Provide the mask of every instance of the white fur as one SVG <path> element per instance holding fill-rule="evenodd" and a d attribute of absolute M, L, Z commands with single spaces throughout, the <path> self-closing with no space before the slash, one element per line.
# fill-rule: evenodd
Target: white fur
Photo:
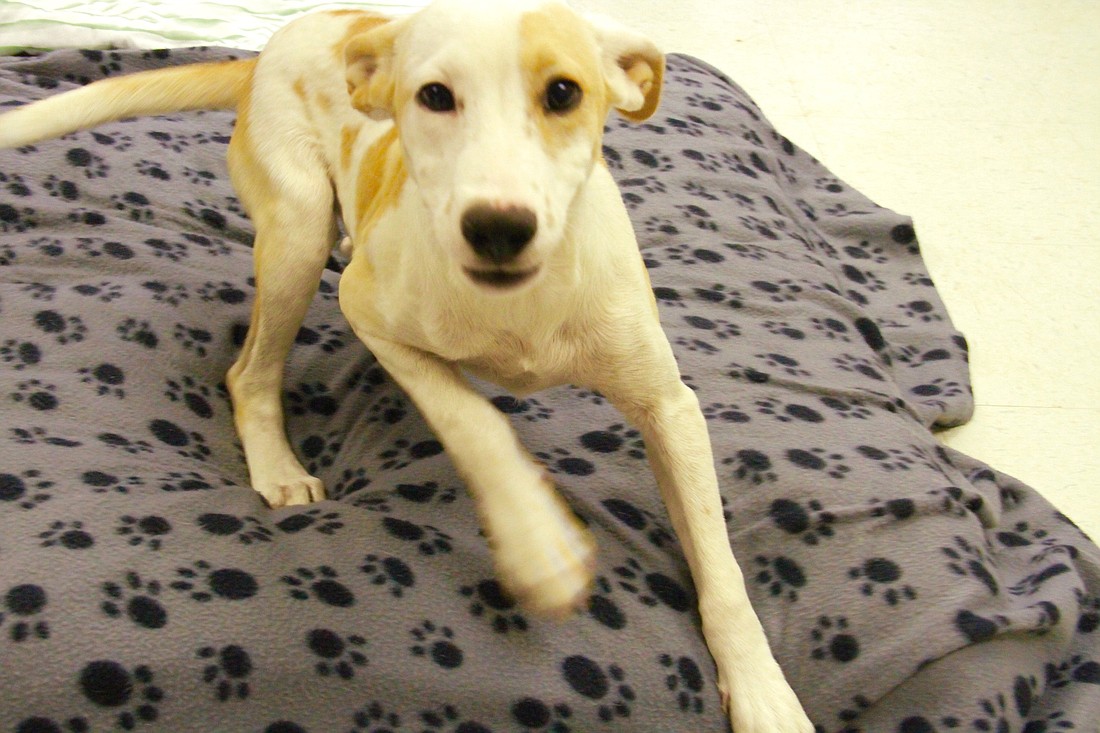
<path fill-rule="evenodd" d="M 769 649 L 729 546 L 705 421 L 693 392 L 682 384 L 670 346 L 660 327 L 648 278 L 617 188 L 599 157 L 601 126 L 549 137 L 540 133 L 538 95 L 521 63 L 522 14 L 545 7 L 540 3 L 440 1 L 424 11 L 350 39 L 347 66 L 339 49 L 362 14 L 321 13 L 297 21 L 275 34 L 258 61 L 231 66 L 216 93 L 203 94 L 211 67 L 192 67 L 190 87 L 172 79 L 169 98 L 149 101 L 161 75 L 124 94 L 114 79 L 74 92 L 91 114 L 78 113 L 62 96 L 0 117 L 0 145 L 20 145 L 35 139 L 35 129 L 53 135 L 137 111 L 167 111 L 241 99 L 241 118 L 228 155 L 234 183 L 256 226 L 257 295 L 249 338 L 228 379 L 253 485 L 273 507 L 323 499 L 322 483 L 302 469 L 284 434 L 281 402 L 282 366 L 336 236 L 334 203 L 340 204 L 352 259 L 340 283 L 340 305 L 355 331 L 430 422 L 475 497 L 503 584 L 532 610 L 561 615 L 586 602 L 595 562 L 594 543 L 501 415 L 462 375 L 467 370 L 522 394 L 569 381 L 599 390 L 641 429 L 660 488 L 695 581 L 706 640 L 717 664 L 720 689 L 736 733 L 807 733 L 813 729 Z M 563 14 L 586 75 L 604 84 L 608 105 L 644 117 L 658 93 L 663 60 L 649 42 L 607 20 L 583 19 Z M 475 205 L 531 210 L 538 224 L 534 239 L 506 268 L 536 274 L 511 288 L 491 288 L 472 279 L 468 271 L 487 266 L 462 236 L 461 217 Z M 396 124 L 407 178 L 373 216 L 360 194 L 361 168 Z M 410 94 L 429 82 L 445 83 L 454 93 L 459 108 L 446 115 L 424 109 Z M 599 96 L 596 89 L 585 89 L 585 104 Z"/>

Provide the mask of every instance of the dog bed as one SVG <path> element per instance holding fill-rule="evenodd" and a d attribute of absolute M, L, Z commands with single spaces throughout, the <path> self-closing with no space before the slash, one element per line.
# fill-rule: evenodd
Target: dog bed
<path fill-rule="evenodd" d="M 341 262 L 333 258 L 288 364 L 285 401 L 292 444 L 329 489 L 330 501 L 271 511 L 249 487 L 223 379 L 244 337 L 251 298 L 251 228 L 228 181 L 224 160 L 234 115 L 208 112 L 119 123 L 13 151 L 0 151 L 0 601 L 0 730 L 27 733 L 123 730 L 316 732 L 727 731 L 688 576 L 636 433 L 598 394 L 568 386 L 519 399 L 483 384 L 600 542 L 598 573 L 586 610 L 561 623 L 530 617 L 501 593 L 470 500 L 431 430 L 345 324 L 335 301 Z M 698 59 L 671 56 L 663 106 L 645 125 L 610 119 L 603 153 L 632 215 L 667 333 L 709 420 L 733 547 L 777 658 L 821 731 L 1086 731 L 1100 719 L 1100 550 L 1034 490 L 937 442 L 934 430 L 967 421 L 972 409 L 965 339 L 955 331 L 923 263 L 912 221 L 873 204 L 776 131 L 742 89 Z M 246 52 L 200 48 L 169 51 L 64 51 L 0 61 L 0 104 L 15 105 L 105 76 L 185 62 L 223 60 Z"/>

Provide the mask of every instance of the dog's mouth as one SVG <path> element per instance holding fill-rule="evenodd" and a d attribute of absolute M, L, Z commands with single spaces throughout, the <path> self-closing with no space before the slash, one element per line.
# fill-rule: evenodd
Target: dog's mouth
<path fill-rule="evenodd" d="M 479 285 L 498 290 L 506 290 L 515 288 L 531 280 L 539 271 L 539 267 L 527 270 L 515 271 L 499 269 L 482 269 L 464 268 L 465 272 L 470 279 Z"/>

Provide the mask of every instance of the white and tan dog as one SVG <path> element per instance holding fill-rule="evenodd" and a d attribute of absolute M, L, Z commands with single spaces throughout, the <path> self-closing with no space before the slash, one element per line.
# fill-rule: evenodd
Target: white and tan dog
<path fill-rule="evenodd" d="M 813 729 L 768 647 L 729 544 L 705 421 L 693 392 L 681 382 L 625 208 L 600 154 L 603 123 L 612 107 L 633 121 L 650 117 L 659 101 L 664 59 L 649 41 L 606 20 L 580 17 L 562 4 L 543 2 L 442 0 L 412 16 L 394 21 L 356 11 L 321 12 L 294 22 L 275 34 L 258 59 L 186 66 L 107 79 L 0 116 L 0 148 L 22 145 L 123 117 L 202 108 L 236 108 L 239 116 L 227 156 L 233 182 L 256 227 L 256 293 L 251 329 L 227 380 L 253 486 L 274 507 L 324 499 L 322 483 L 305 471 L 287 441 L 281 404 L 283 365 L 343 220 L 352 257 L 340 283 L 340 305 L 358 336 L 414 401 L 436 432 L 476 500 L 502 583 L 532 610 L 562 615 L 585 601 L 594 566 L 594 544 L 501 414 L 463 378 L 463 369 L 522 394 L 563 383 L 583 384 L 604 393 L 643 433 L 654 473 L 693 574 L 707 643 L 716 662 L 721 691 L 736 733 L 806 733 Z"/>

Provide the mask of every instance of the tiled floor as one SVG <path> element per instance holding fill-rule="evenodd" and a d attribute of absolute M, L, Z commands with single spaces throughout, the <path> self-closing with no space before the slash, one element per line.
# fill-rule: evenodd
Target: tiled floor
<path fill-rule="evenodd" d="M 950 444 L 1037 488 L 1092 536 L 1100 539 L 1100 83 L 1100 5 L 1089 0 L 997 1 L 914 0 L 905 3 L 870 0 L 578 0 L 648 33 L 667 50 L 691 53 L 722 69 L 749 91 L 780 130 L 878 203 L 914 217 L 926 260 L 955 321 L 969 337 L 978 410 L 971 424 L 942 436 Z"/>

